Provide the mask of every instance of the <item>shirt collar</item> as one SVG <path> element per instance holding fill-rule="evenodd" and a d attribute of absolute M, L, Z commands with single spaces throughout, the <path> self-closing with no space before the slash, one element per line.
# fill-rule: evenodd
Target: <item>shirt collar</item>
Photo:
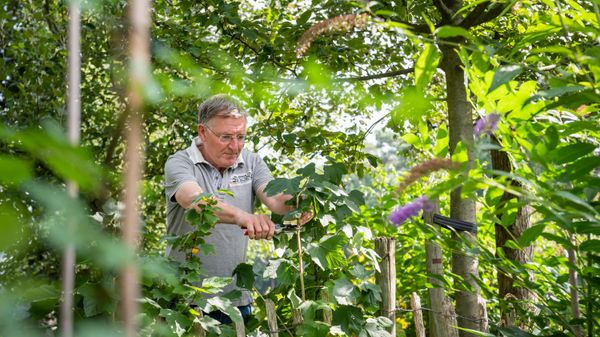
<path fill-rule="evenodd" d="M 195 164 L 204 163 L 211 165 L 208 161 L 206 161 L 201 152 L 199 148 L 201 141 L 199 137 L 194 137 L 191 142 L 191 144 L 186 150 L 189 157 Z M 243 158 L 242 154 L 241 152 L 236 161 L 231 167 L 235 168 L 245 164 Z M 242 152 L 246 150 L 243 148 Z"/>

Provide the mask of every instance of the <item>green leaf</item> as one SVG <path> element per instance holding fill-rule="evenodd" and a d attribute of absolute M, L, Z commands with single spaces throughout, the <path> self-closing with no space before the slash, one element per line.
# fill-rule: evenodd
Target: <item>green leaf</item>
<path fill-rule="evenodd" d="M 200 289 L 195 287 L 194 288 L 202 292 L 206 293 L 215 294 L 219 292 L 228 285 L 232 283 L 232 277 L 216 277 L 212 277 L 206 278 L 202 280 L 202 286 Z"/>
<path fill-rule="evenodd" d="M 539 91 L 538 94 L 531 97 L 526 100 L 523 105 L 527 105 L 531 102 L 539 100 L 540 98 L 545 99 L 559 97 L 565 95 L 565 94 L 576 93 L 586 90 L 587 88 L 583 86 L 575 85 L 569 86 L 563 86 L 554 88 L 547 90 Z"/>
<path fill-rule="evenodd" d="M 296 309 L 299 308 L 302 302 L 302 301 L 296 293 L 294 288 L 291 288 L 288 293 L 287 298 L 289 299 L 292 306 L 292 308 Z"/>
<path fill-rule="evenodd" d="M 328 324 L 322 322 L 316 321 L 310 321 L 306 322 L 297 328 L 296 333 L 297 336 L 307 336 L 324 337 L 328 336 L 330 327 Z"/>
<path fill-rule="evenodd" d="M 252 265 L 245 263 L 241 263 L 233 270 L 233 275 L 237 278 L 236 281 L 237 286 L 243 288 L 251 290 L 254 288 L 255 279 Z"/>
<path fill-rule="evenodd" d="M 343 237 L 336 235 L 331 236 L 326 236 L 320 240 L 318 244 L 314 243 L 309 244 L 307 250 L 311 257 L 314 263 L 318 265 L 323 270 L 331 268 L 336 268 L 345 266 L 347 262 L 342 249 Z"/>
<path fill-rule="evenodd" d="M 311 163 L 313 162 L 310 163 L 304 167 L 297 170 L 296 173 L 304 177 L 309 177 L 315 175 L 315 163 Z"/>
<path fill-rule="evenodd" d="M 335 185 L 339 185 L 341 183 L 343 175 L 347 173 L 347 169 L 346 168 L 343 164 L 339 163 L 332 163 L 332 164 L 324 166 L 324 175 L 327 180 L 331 183 Z"/>
<path fill-rule="evenodd" d="M 273 196 L 282 193 L 287 194 L 294 195 L 298 193 L 300 188 L 300 182 L 303 177 L 296 177 L 292 179 L 282 178 L 277 178 L 273 180 L 268 183 L 265 189 L 265 193 L 269 196 Z"/>
<path fill-rule="evenodd" d="M 333 313 L 332 318 L 332 325 L 337 325 L 341 326 L 342 330 L 346 332 L 354 331 L 358 331 L 362 326 L 364 321 L 362 312 L 360 308 L 354 306 L 346 305 L 339 305 Z"/>
<path fill-rule="evenodd" d="M 525 247 L 529 246 L 532 242 L 536 240 L 543 232 L 545 228 L 545 224 L 538 224 L 540 225 L 535 225 L 528 228 L 524 231 L 519 239 L 519 242 L 520 246 Z"/>
<path fill-rule="evenodd" d="M 433 106 L 430 97 L 427 96 L 423 90 L 419 90 L 415 87 L 409 87 L 403 90 L 400 102 L 391 112 L 391 121 L 394 125 L 401 126 L 405 120 L 407 120 L 415 124 L 423 117 L 427 115 L 431 110 Z"/>
<path fill-rule="evenodd" d="M 19 215 L 17 211 L 11 207 L 4 204 L 0 204 L 0 221 L 2 233 L 0 236 L 0 252 L 5 251 L 6 248 L 13 246 L 18 243 L 21 243 L 21 238 L 24 237 L 26 227 L 22 225 L 19 221 Z"/>
<path fill-rule="evenodd" d="M 509 66 L 505 66 L 501 67 L 495 72 L 493 80 L 491 85 L 488 91 L 488 95 L 490 93 L 500 86 L 510 81 L 520 74 L 523 70 L 522 66 L 516 65 L 511 65 Z"/>
<path fill-rule="evenodd" d="M 231 320 L 235 323 L 242 324 L 243 320 L 241 313 L 238 308 L 233 305 L 229 299 L 221 297 L 215 297 L 207 299 L 207 302 L 210 307 L 213 307 L 229 316 Z M 213 310 L 208 309 L 212 312 Z"/>
<path fill-rule="evenodd" d="M 553 194 L 562 198 L 570 201 L 577 205 L 581 206 L 594 214 L 598 214 L 598 213 L 594 207 L 593 207 L 583 200 L 575 195 L 569 192 L 565 191 L 560 191 L 553 193 Z"/>
<path fill-rule="evenodd" d="M 403 140 L 407 143 L 411 145 L 415 146 L 421 142 L 420 138 L 416 135 L 411 133 L 408 133 L 401 136 L 402 141 Z"/>
<path fill-rule="evenodd" d="M 440 54 L 437 50 L 436 46 L 432 44 L 426 43 L 423 51 L 418 58 L 415 64 L 415 85 L 418 92 L 425 92 L 426 88 L 430 82 L 433 75 L 436 71 L 440 60 Z"/>
<path fill-rule="evenodd" d="M 345 277 L 339 279 L 333 280 L 333 286 L 331 289 L 331 295 L 335 300 L 337 304 L 342 305 L 355 305 L 359 294 L 352 282 Z"/>
<path fill-rule="evenodd" d="M 436 37 L 440 39 L 449 38 L 459 36 L 465 37 L 467 39 L 472 39 L 472 35 L 469 32 L 469 31 L 461 27 L 457 26 L 443 26 L 438 28 L 437 28 L 435 32 Z"/>
<path fill-rule="evenodd" d="M 8 185 L 16 185 L 28 179 L 33 175 L 33 171 L 32 164 L 28 161 L 11 156 L 7 155 L 0 155 L 0 183 Z"/>
<path fill-rule="evenodd" d="M 585 241 L 580 244 L 579 248 L 581 251 L 594 252 L 599 252 L 600 250 L 600 240 L 596 239 L 591 239 Z"/>
<path fill-rule="evenodd" d="M 592 152 L 595 148 L 595 144 L 588 143 L 576 142 L 557 148 L 549 153 L 549 157 L 557 164 L 563 164 L 571 162 Z"/>

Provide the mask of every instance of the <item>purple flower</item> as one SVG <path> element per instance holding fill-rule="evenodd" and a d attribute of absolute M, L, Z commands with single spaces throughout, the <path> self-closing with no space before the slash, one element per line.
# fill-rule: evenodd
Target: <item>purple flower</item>
<path fill-rule="evenodd" d="M 392 211 L 389 216 L 389 219 L 394 226 L 399 226 L 407 220 L 407 219 L 416 215 L 423 209 L 427 211 L 432 211 L 434 206 L 426 196 L 422 196 L 417 199 L 401 207 L 399 207 Z"/>
<path fill-rule="evenodd" d="M 495 131 L 497 129 L 498 123 L 500 119 L 500 115 L 496 113 L 492 113 L 481 118 L 477 121 L 473 131 L 475 136 L 480 136 L 485 134 L 492 135 Z"/>

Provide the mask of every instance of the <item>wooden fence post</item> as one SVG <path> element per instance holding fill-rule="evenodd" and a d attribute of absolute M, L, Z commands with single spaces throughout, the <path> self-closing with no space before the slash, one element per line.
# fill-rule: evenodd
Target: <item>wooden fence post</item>
<path fill-rule="evenodd" d="M 395 256 L 395 239 L 383 237 L 375 238 L 375 249 L 377 253 L 381 258 L 380 265 L 380 273 L 377 273 L 376 278 L 377 284 L 379 284 L 382 290 L 382 302 L 381 315 L 389 318 L 392 322 L 392 326 L 387 330 L 392 336 L 396 336 L 396 308 L 395 304 L 396 298 L 396 279 Z"/>
<path fill-rule="evenodd" d="M 459 337 L 458 331 L 455 327 L 458 325 L 453 307 L 450 301 L 445 295 L 443 284 L 438 278 L 442 277 L 444 273 L 443 268 L 443 255 L 440 247 L 435 241 L 426 240 L 426 249 L 427 269 L 428 275 L 437 275 L 438 279 L 430 276 L 428 280 L 434 287 L 429 289 L 429 305 L 430 307 L 429 318 L 430 337 Z M 441 228 L 433 223 L 433 214 L 439 213 L 439 202 L 436 200 L 433 202 L 435 206 L 433 210 L 423 212 L 424 221 L 438 229 Z"/>
<path fill-rule="evenodd" d="M 266 299 L 264 300 L 265 304 L 267 317 L 267 321 L 269 330 L 269 336 L 272 337 L 278 337 L 278 326 L 277 319 L 274 302 L 270 299 Z"/>
<path fill-rule="evenodd" d="M 423 316 L 420 299 L 416 292 L 413 292 L 411 296 L 411 306 L 413 310 L 414 324 L 415 322 L 416 337 L 424 337 L 426 336 L 425 332 Z"/>

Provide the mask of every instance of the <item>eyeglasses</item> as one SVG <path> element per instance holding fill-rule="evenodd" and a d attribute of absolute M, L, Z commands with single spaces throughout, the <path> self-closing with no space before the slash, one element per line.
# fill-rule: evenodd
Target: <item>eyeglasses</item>
<path fill-rule="evenodd" d="M 216 136 L 218 137 L 220 142 L 224 144 L 228 144 L 232 142 L 235 138 L 239 143 L 244 143 L 245 141 L 246 135 L 244 134 L 233 135 L 229 134 L 224 134 L 220 135 L 214 132 L 211 128 L 206 125 L 203 125 Z"/>

